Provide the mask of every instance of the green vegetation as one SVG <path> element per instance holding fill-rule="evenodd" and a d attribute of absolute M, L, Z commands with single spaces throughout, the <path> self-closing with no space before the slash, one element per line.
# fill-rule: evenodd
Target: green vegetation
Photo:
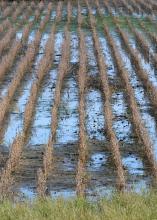
<path fill-rule="evenodd" d="M 83 220 L 136 220 L 153 220 L 157 219 L 157 192 L 144 192 L 141 194 L 132 193 L 116 194 L 116 193 L 110 198 L 105 198 L 98 202 L 87 202 L 86 200 L 80 199 L 63 200 L 63 199 L 52 200 L 50 199 L 33 201 L 32 203 L 28 202 L 23 202 L 14 204 L 7 201 L 0 204 L 0 219 L 5 220 L 22 220 L 43 220 L 47 219 L 62 220 L 72 220 L 76 219 Z"/>

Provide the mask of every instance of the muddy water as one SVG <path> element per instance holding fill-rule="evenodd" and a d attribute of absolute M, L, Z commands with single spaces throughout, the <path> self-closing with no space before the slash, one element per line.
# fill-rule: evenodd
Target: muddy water
<path fill-rule="evenodd" d="M 74 143 L 78 143 L 79 139 L 79 117 L 78 110 L 79 102 L 78 91 L 78 87 L 75 72 L 71 72 L 65 79 L 62 91 L 61 101 L 59 109 L 58 120 L 58 126 L 56 134 L 56 142 L 54 147 L 55 161 L 55 167 L 53 175 L 56 179 L 55 182 L 52 178 L 48 186 L 50 191 L 50 195 L 55 196 L 62 196 L 67 198 L 75 195 L 75 184 L 76 186 L 75 179 L 77 162 L 78 146 Z"/>
<path fill-rule="evenodd" d="M 78 112 L 79 104 L 79 93 L 77 73 L 79 64 L 78 37 L 77 32 L 71 32 L 71 42 L 70 71 L 64 81 L 58 115 L 58 124 L 56 142 L 54 146 L 54 169 L 48 182 L 48 194 L 55 198 L 61 196 L 67 198 L 76 196 L 76 180 L 75 182 L 78 158 L 79 136 L 79 116 Z M 38 168 L 43 166 L 43 153 L 51 130 L 50 126 L 51 122 L 51 111 L 53 106 L 58 66 L 61 56 L 61 46 L 63 42 L 64 34 L 62 27 L 58 25 L 59 29 L 55 35 L 54 62 L 51 70 L 44 79 L 42 84 L 40 94 L 36 106 L 34 118 L 32 125 L 30 137 L 28 144 L 24 149 L 20 164 L 21 170 L 16 173 L 16 178 L 17 182 L 15 190 L 20 191 L 20 198 L 25 197 L 32 199 L 36 197 L 36 177 Z M 91 85 L 87 89 L 85 95 L 85 105 L 86 119 L 85 121 L 88 147 L 88 157 L 86 166 L 87 174 L 89 180 L 86 192 L 88 198 L 92 200 L 104 196 L 109 195 L 115 190 L 116 180 L 116 170 L 113 164 L 112 157 L 110 150 L 110 144 L 108 143 L 105 128 L 105 118 L 103 110 L 103 106 L 104 102 L 100 86 Z M 149 186 L 149 178 L 141 150 L 141 146 L 138 145 L 137 140 L 132 129 L 132 125 L 130 121 L 130 115 L 129 108 L 125 99 L 125 91 L 117 74 L 110 51 L 105 37 L 99 34 L 99 38 L 107 67 L 107 72 L 112 93 L 111 102 L 113 114 L 113 128 L 121 147 L 120 149 L 124 168 L 127 180 L 127 190 L 133 189 L 138 191 Z M 13 106 L 10 110 L 11 116 L 6 131 L 3 144 L 8 147 L 15 137 L 16 133 L 20 131 L 22 127 L 23 115 L 26 103 L 30 94 L 30 88 L 35 77 L 38 65 L 43 55 L 45 44 L 49 34 L 50 29 L 46 31 L 43 36 L 39 53 L 36 58 L 32 75 L 25 77 L 23 84 L 16 94 Z M 145 121 L 152 139 L 156 144 L 156 125 L 155 120 L 152 116 L 152 109 L 148 99 L 145 95 L 143 88 L 131 66 L 129 58 L 124 52 L 121 47 L 119 38 L 114 33 L 112 33 L 130 77 L 130 81 L 135 91 L 135 96 L 139 106 L 143 120 Z M 88 60 L 88 69 L 87 76 L 99 80 L 99 73 L 93 47 L 91 32 L 87 30 L 85 33 L 85 37 Z M 33 29 L 29 37 L 29 43 L 34 39 L 35 33 L 35 29 Z M 64 7 L 62 18 L 65 22 L 67 14 L 66 7 Z M 83 15 L 87 15 L 87 10 L 85 7 L 81 9 Z M 73 8 L 73 16 L 76 17 L 77 9 Z M 55 17 L 55 10 L 51 15 L 51 22 Z M 19 31 L 17 38 L 22 37 Z M 93 6 L 93 14 L 97 13 Z M 149 70 L 152 74 L 151 66 L 149 66 Z M 155 152 L 157 156 L 157 149 Z"/>
<path fill-rule="evenodd" d="M 53 104 L 54 98 L 55 87 L 57 75 L 57 73 L 55 69 L 53 70 L 51 70 L 50 74 L 46 78 L 44 83 L 43 81 L 43 88 L 40 95 L 37 103 L 36 112 L 33 124 L 31 130 L 31 137 L 29 142 L 28 145 L 35 145 L 46 144 L 48 141 L 49 136 L 50 132 L 51 116 L 51 109 Z"/>
<path fill-rule="evenodd" d="M 79 48 L 79 44 L 78 40 L 79 42 L 78 36 L 75 32 L 71 32 L 71 49 L 70 62 L 72 65 L 77 64 L 79 61 L 79 53 L 78 46 Z M 75 71 L 75 74 L 77 74 L 77 68 Z"/>
<path fill-rule="evenodd" d="M 113 122 L 113 128 L 115 131 L 117 137 L 119 141 L 123 141 L 125 143 L 133 143 L 134 141 L 134 140 L 131 135 L 132 135 L 132 127 L 130 121 L 128 120 L 127 113 L 128 109 L 124 99 L 124 93 L 122 92 L 115 92 L 117 93 L 113 93 L 112 98 L 112 105 L 113 113 L 115 117 L 114 121 Z"/>
<path fill-rule="evenodd" d="M 72 13 L 72 17 L 78 18 L 77 17 L 77 13 L 78 15 L 77 10 L 77 8 L 73 8 Z"/>
<path fill-rule="evenodd" d="M 147 128 L 149 132 L 151 139 L 154 133 L 155 132 L 152 133 L 154 123 L 154 119 L 149 113 L 150 109 L 149 102 L 144 93 L 143 86 L 142 88 L 141 82 L 139 82 L 136 74 L 133 68 L 132 67 L 129 59 L 128 56 L 121 47 L 121 44 L 119 39 L 115 33 L 112 33 L 112 34 L 117 45 L 121 56 L 124 62 L 125 67 L 128 71 L 130 79 L 130 82 L 135 92 L 135 97 L 139 106 L 139 107 L 143 121 L 144 121 Z M 146 176 L 145 169 L 147 168 L 142 164 L 141 160 L 137 154 L 136 156 L 136 150 L 135 152 L 135 158 L 132 154 L 126 161 L 122 161 L 127 165 L 129 172 L 132 174 L 134 182 L 135 177 L 142 177 L 135 185 L 134 183 L 134 188 L 138 191 L 140 184 L 142 188 L 145 188 L 148 183 L 149 185 L 149 180 Z M 149 126 L 151 123 L 151 132 Z M 156 144 L 156 137 L 154 137 Z M 147 119 L 149 118 L 150 120 Z M 136 167 L 136 172 L 135 170 Z M 144 110 L 145 108 L 145 112 Z M 131 170 L 132 168 L 132 172 Z"/>
<path fill-rule="evenodd" d="M 36 112 L 32 126 L 31 130 L 32 132 L 30 140 L 28 144 L 29 145 L 33 146 L 37 146 L 41 144 L 45 144 L 48 142 L 48 138 L 50 133 L 51 119 L 51 112 L 54 100 L 55 87 L 57 78 L 57 68 L 54 66 L 48 74 L 45 79 L 42 85 L 42 90 L 39 97 L 36 108 Z M 55 35 L 54 59 L 54 64 L 57 66 L 60 60 L 61 51 L 61 47 L 63 40 L 63 33 L 58 31 Z M 44 46 L 41 48 L 40 55 L 37 62 L 35 63 L 38 63 L 43 55 L 43 53 L 42 48 L 44 48 Z"/>
<path fill-rule="evenodd" d="M 105 139 L 104 129 L 105 123 L 104 115 L 103 110 L 103 100 L 102 95 L 99 89 L 93 89 L 91 84 L 91 88 L 89 88 L 85 96 L 86 108 L 85 106 L 86 114 L 86 124 L 87 134 L 90 139 L 99 140 L 104 141 Z M 87 76 L 98 78 L 99 74 L 96 58 L 94 53 L 92 36 L 91 33 L 88 33 L 85 37 L 86 47 L 88 63 L 88 71 Z"/>
<path fill-rule="evenodd" d="M 4 97 L 6 93 L 11 82 L 13 78 L 16 73 L 16 68 L 20 59 L 24 54 L 25 49 L 27 49 L 27 46 L 34 40 L 36 31 L 33 26 L 33 28 L 30 32 L 28 39 L 28 41 L 25 46 L 24 51 L 22 51 L 20 56 L 18 56 L 11 69 L 11 71 L 9 71 L 9 74 L 7 73 L 4 78 L 3 83 L 0 83 L 0 99 L 2 99 L 3 95 Z M 44 46 L 43 48 L 44 44 L 42 47 L 42 43 L 43 45 L 46 38 L 46 36 L 45 36 L 41 39 L 41 43 L 40 48 L 41 52 L 39 52 L 39 57 L 41 56 L 40 53 L 42 53 Z M 17 31 L 16 36 L 17 40 L 20 40 L 21 39 L 23 30 L 21 29 Z M 47 33 L 46 34 L 47 36 Z"/>
<path fill-rule="evenodd" d="M 31 130 L 32 132 L 30 140 L 28 144 L 31 145 L 46 144 L 48 140 L 49 132 L 50 134 L 51 113 L 51 109 L 53 104 L 54 98 L 55 87 L 57 76 L 57 70 L 56 68 L 52 68 L 50 72 L 46 77 L 43 83 L 42 88 L 39 99 L 38 99 L 36 108 L 35 112 L 36 112 L 32 126 Z M 21 105 L 25 106 L 26 103 L 29 97 L 29 94 L 31 86 L 35 77 L 38 66 L 38 65 L 44 54 L 44 50 L 47 39 L 48 41 L 49 33 L 44 33 L 41 40 L 39 53 L 36 59 L 34 69 L 34 75 L 30 77 L 32 79 L 28 80 L 26 85 L 27 89 L 25 90 L 28 92 L 23 93 L 23 97 L 19 100 L 19 105 Z M 56 33 L 55 38 L 54 59 L 54 63 L 57 65 L 60 59 L 62 40 L 63 42 L 63 33 Z"/>
<path fill-rule="evenodd" d="M 64 87 L 62 91 L 60 108 L 59 109 L 59 117 L 56 142 L 57 145 L 71 143 L 78 141 L 78 135 L 79 129 L 78 122 L 79 124 L 78 109 L 78 87 L 76 79 L 77 70 L 78 69 L 72 68 L 72 72 L 68 75 L 64 81 Z M 71 32 L 71 46 L 70 65 L 75 68 L 75 64 L 78 63 L 79 58 L 78 45 L 78 37 L 75 32 Z"/>
<path fill-rule="evenodd" d="M 63 40 L 63 32 L 57 32 L 55 35 L 55 41 L 54 52 L 55 50 L 54 59 L 54 64 L 58 64 L 60 60 L 61 54 L 61 47 Z"/>
<path fill-rule="evenodd" d="M 64 21 L 62 20 L 67 20 L 67 8 L 65 3 L 65 5 L 63 4 L 61 16 L 61 20 Z"/>
<path fill-rule="evenodd" d="M 54 148 L 55 154 L 55 172 L 54 170 L 55 182 L 53 178 L 48 185 L 50 195 L 55 196 L 59 196 L 70 197 L 75 195 L 75 178 L 77 161 L 78 147 L 79 146 L 71 144 L 79 141 L 79 123 L 78 106 L 79 102 L 78 91 L 78 87 L 76 77 L 76 73 L 75 69 L 67 76 L 64 82 L 64 86 L 62 92 L 61 104 L 59 110 L 59 117 L 58 125 L 56 143 Z M 102 111 L 102 98 L 100 92 L 95 90 L 89 90 L 86 95 L 87 103 L 86 107 L 87 115 L 88 135 L 90 139 L 99 140 L 105 140 L 103 132 L 104 124 L 103 116 Z M 91 176 L 91 182 L 97 180 L 97 183 L 94 188 L 90 183 L 90 190 L 86 194 L 92 194 L 96 195 L 100 194 L 99 187 L 103 181 L 104 185 L 111 181 L 112 177 L 104 181 L 102 177 L 99 181 L 98 175 L 102 175 L 96 172 L 103 172 L 105 165 L 107 161 L 106 159 L 107 155 L 102 146 L 101 153 L 99 146 L 94 150 L 92 149 L 89 157 L 89 161 L 87 164 L 87 170 Z M 48 115 L 42 115 L 43 109 L 41 108 L 48 105 L 48 101 L 46 101 L 46 95 L 48 93 L 47 89 L 44 89 L 45 92 L 41 92 L 43 97 L 45 93 L 45 98 L 42 98 L 42 103 L 39 98 L 40 104 L 36 105 L 40 107 L 37 111 L 36 118 L 36 122 L 40 125 L 42 124 L 42 130 L 45 134 L 44 126 L 46 122 L 47 125 Z M 75 65 L 78 61 L 78 38 L 76 34 L 72 34 L 71 39 L 71 53 L 70 64 Z M 25 183 L 20 185 L 20 192 L 24 195 L 28 197 L 35 196 L 36 193 L 34 184 L 31 185 L 27 180 Z M 31 140 L 35 140 L 29 143 L 32 147 L 35 143 L 36 145 L 36 149 L 41 147 L 37 144 L 46 143 L 43 139 L 43 136 L 40 132 L 39 126 L 36 131 L 39 135 L 33 134 Z M 35 177 L 35 171 L 31 175 L 33 180 Z M 105 168 L 105 172 L 109 172 L 109 168 Z M 24 170 L 28 170 L 28 165 L 26 165 Z M 91 107 L 93 103 L 93 98 L 95 105 Z M 44 117 L 44 124 L 41 123 Z M 47 99 L 50 99 L 50 95 L 48 95 Z M 48 112 L 48 109 L 43 110 L 47 112 Z M 69 148 L 69 145 L 73 145 Z M 42 158 L 41 154 L 39 158 Z M 40 165 L 36 165 L 37 168 Z M 27 159 L 27 164 L 29 160 Z M 66 178 L 68 174 L 68 179 Z M 94 137 L 93 135 L 94 130 Z M 48 129 L 47 132 L 48 135 Z"/>
<path fill-rule="evenodd" d="M 138 30 L 136 27 L 136 29 L 143 37 L 147 43 L 147 44 L 149 47 L 149 51 L 152 53 L 154 53 L 156 49 L 154 46 L 153 42 L 151 40 L 148 35 L 145 31 L 146 30 L 143 30 L 140 26 L 140 24 Z M 140 48 L 135 48 L 138 49 Z M 143 56 L 142 53 L 141 55 Z"/>
<path fill-rule="evenodd" d="M 63 92 L 62 93 L 61 103 L 59 111 L 59 117 L 57 133 L 57 144 L 66 144 L 66 143 L 78 141 L 78 133 L 79 129 L 78 122 L 79 124 L 78 111 L 78 90 L 76 80 L 72 77 L 65 79 Z"/>
<path fill-rule="evenodd" d="M 141 82 L 139 82 L 135 72 L 132 69 L 132 74 L 130 77 L 130 79 L 134 88 L 135 94 L 135 96 L 140 108 L 142 118 L 149 133 L 151 139 L 153 143 L 155 154 L 154 153 L 156 160 L 157 158 L 157 127 L 156 120 L 152 113 L 154 111 L 152 106 L 148 98 L 145 93 L 144 89 L 142 86 Z M 157 80 L 155 78 L 157 77 L 153 75 L 156 74 L 152 68 L 150 69 L 150 64 L 144 65 L 143 65 L 144 61 L 140 55 L 140 59 L 142 64 L 143 67 L 144 66 L 149 76 L 149 78 L 156 87 L 156 85 Z M 135 49 L 135 44 L 132 38 L 129 38 L 131 44 Z M 131 65 L 129 61 L 128 62 L 129 68 L 131 68 Z M 146 66 L 149 66 L 149 68 L 146 69 Z"/>
<path fill-rule="evenodd" d="M 111 155 L 105 145 L 106 141 L 105 122 L 103 100 L 102 93 L 99 87 L 97 90 L 93 85 L 88 89 L 85 95 L 85 101 L 86 105 L 85 109 L 86 113 L 86 132 L 88 137 L 89 143 L 89 153 L 87 165 L 87 170 L 89 181 L 88 187 L 86 191 L 87 195 L 90 199 L 96 196 L 97 198 L 107 194 L 112 191 L 115 187 L 116 174 L 114 171 L 113 164 L 110 163 Z M 91 35 L 88 33 L 86 36 L 86 44 L 88 63 L 88 76 L 97 78 L 99 77 L 99 73 L 95 56 L 93 48 L 93 43 Z M 111 63 L 109 63 L 109 67 L 111 76 L 114 75 Z M 91 141 L 95 148 L 91 147 Z M 112 176 L 109 174 L 112 173 Z"/>
<path fill-rule="evenodd" d="M 120 83 L 120 79 L 117 75 L 116 69 L 114 68 L 113 59 L 110 53 L 110 51 L 105 38 L 101 36 L 99 38 L 100 40 L 105 59 L 106 63 L 111 67 L 107 69 L 108 78 L 109 76 L 109 81 L 113 83 L 117 86 L 119 84 L 120 87 L 116 87 L 118 88 L 112 93 L 112 99 L 111 99 L 113 115 L 114 116 L 113 121 L 113 128 L 117 137 L 117 138 L 120 142 L 121 150 L 122 161 L 125 171 L 126 169 L 127 187 L 130 188 L 134 188 L 134 190 L 138 190 L 138 187 L 145 188 L 146 183 L 143 180 L 144 173 L 144 169 L 142 161 L 136 152 L 134 148 L 134 146 L 136 142 L 136 140 L 133 134 L 133 130 L 131 122 L 129 119 L 129 111 L 125 98 L 124 92 L 122 88 Z M 116 41 L 117 43 L 117 38 Z M 130 147 L 125 147 L 128 146 Z"/>
<path fill-rule="evenodd" d="M 22 34 L 23 30 L 21 29 L 17 31 L 16 34 L 16 38 L 17 40 L 21 40 L 22 36 Z"/>
<path fill-rule="evenodd" d="M 88 14 L 88 9 L 86 7 L 82 7 L 81 12 L 82 15 L 87 16 Z"/>
<path fill-rule="evenodd" d="M 106 40 L 100 33 L 99 35 L 99 39 L 101 46 L 103 55 L 104 55 L 106 66 L 107 64 L 107 70 L 108 80 L 111 82 L 115 82 L 117 78 L 117 76 L 115 68 L 113 62 L 112 57 L 110 53 L 110 51 Z"/>
<path fill-rule="evenodd" d="M 133 141 L 131 136 L 132 132 L 131 125 L 128 119 L 128 107 L 126 104 L 124 97 L 124 93 L 122 89 L 121 90 L 117 89 L 116 91 L 113 90 L 112 96 L 111 98 L 112 110 L 114 117 L 113 124 L 113 128 L 119 141 L 122 141 L 126 143 L 132 143 Z M 102 49 L 104 55 L 104 59 L 107 65 L 107 73 L 109 81 L 110 82 L 112 82 L 115 86 L 118 85 L 117 83 L 119 83 L 119 87 L 120 85 L 120 80 L 118 79 L 116 70 L 114 66 L 113 60 L 108 46 L 106 40 L 103 36 L 99 36 L 100 41 Z"/>
<path fill-rule="evenodd" d="M 56 15 L 56 10 L 52 10 L 51 15 L 51 20 L 53 21 L 55 19 Z"/>
<path fill-rule="evenodd" d="M 12 109 L 9 111 L 11 112 L 6 130 L 3 142 L 4 145 L 9 146 L 13 141 L 17 133 L 21 131 L 23 126 L 23 117 L 25 106 L 28 100 L 30 93 L 31 86 L 35 78 L 37 66 L 39 62 L 43 55 L 45 44 L 46 40 L 47 42 L 48 34 L 46 33 L 44 34 L 43 35 L 40 44 L 39 54 L 37 56 L 34 65 L 34 69 L 32 70 L 32 74 L 28 75 L 26 74 L 25 78 L 24 79 L 23 84 L 18 90 L 16 93 L 16 96 L 13 105 Z"/>
<path fill-rule="evenodd" d="M 91 139 L 104 141 L 105 139 L 104 131 L 105 121 L 103 111 L 103 105 L 101 93 L 100 91 L 92 89 L 89 89 L 89 90 L 86 95 L 86 126 L 88 137 Z"/>
<path fill-rule="evenodd" d="M 140 52 L 140 50 L 138 50 L 138 47 L 136 45 L 135 39 L 130 37 L 129 40 L 131 46 L 138 51 L 138 56 L 141 63 L 142 68 L 146 71 L 149 77 L 149 79 L 156 88 L 157 86 L 157 80 L 156 71 L 152 65 L 151 63 L 146 61 L 143 56 Z"/>
<path fill-rule="evenodd" d="M 75 177 L 74 173 L 76 169 L 76 158 L 74 154 L 72 149 L 70 150 L 67 148 L 70 143 L 78 142 L 78 133 L 79 129 L 78 122 L 78 90 L 76 78 L 76 74 L 75 69 L 72 68 L 72 72 L 65 78 L 62 94 L 61 102 L 59 110 L 58 123 L 56 142 L 54 149 L 55 155 L 55 165 L 54 174 L 56 178 L 55 183 L 52 179 L 48 185 L 49 190 L 49 194 L 53 196 L 57 196 L 61 195 L 66 197 L 71 196 L 75 193 L 70 182 L 75 182 Z M 50 77 L 45 80 L 45 83 L 43 83 L 43 89 L 39 98 L 37 105 L 34 123 L 33 123 L 31 139 L 28 145 L 29 149 L 37 149 L 42 151 L 45 149 L 41 148 L 41 144 L 46 144 L 50 133 L 51 111 L 53 105 L 55 88 L 57 76 L 57 68 L 55 68 L 49 73 Z M 20 192 L 25 196 L 29 198 L 36 196 L 36 185 L 35 179 L 37 168 L 42 166 L 42 154 L 39 154 L 40 160 L 35 166 L 34 172 L 30 174 L 32 179 L 31 181 L 27 180 L 20 182 L 22 177 L 19 177 L 19 183 L 18 190 L 20 187 Z M 71 37 L 71 50 L 70 65 L 74 66 L 78 61 L 78 39 L 76 34 L 72 32 Z M 55 40 L 55 52 L 54 61 L 56 67 L 60 61 L 61 47 L 63 40 L 63 33 L 56 33 Z M 23 160 L 24 168 L 25 171 L 32 169 L 28 164 L 30 160 L 32 164 L 32 157 Z M 67 175 L 70 176 L 68 182 L 65 181 Z M 25 148 L 25 153 L 27 152 Z M 75 185 L 73 183 L 73 188 Z M 63 145 L 65 146 L 63 149 Z"/>
<path fill-rule="evenodd" d="M 94 53 L 93 44 L 91 32 L 87 34 L 85 38 L 86 46 L 86 48 L 88 56 L 88 64 L 90 68 L 89 72 L 88 70 L 88 75 L 91 76 L 97 76 L 98 72 L 98 69 L 96 59 Z"/>

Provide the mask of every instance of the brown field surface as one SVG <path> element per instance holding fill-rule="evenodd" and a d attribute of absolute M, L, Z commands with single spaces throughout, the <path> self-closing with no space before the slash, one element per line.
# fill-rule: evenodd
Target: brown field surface
<path fill-rule="evenodd" d="M 76 195 L 91 198 L 98 198 L 110 194 L 115 190 L 122 191 L 139 191 L 157 186 L 157 2 L 153 0 L 86 0 L 48 1 L 0 1 L 0 174 L 0 199 L 6 198 L 13 198 L 17 199 L 41 197 L 48 195 L 52 197 L 72 197 Z"/>

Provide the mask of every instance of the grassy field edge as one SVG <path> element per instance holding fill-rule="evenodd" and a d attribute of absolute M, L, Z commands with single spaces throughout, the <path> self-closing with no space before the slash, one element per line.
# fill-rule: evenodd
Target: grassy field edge
<path fill-rule="evenodd" d="M 13 203 L 9 201 L 5 201 L 0 204 L 0 219 L 5 220 L 19 219 L 26 220 L 41 220 L 48 219 L 61 220 L 59 219 L 70 220 L 76 219 L 83 220 L 96 220 L 100 219 L 107 220 L 147 220 L 145 219 L 153 220 L 157 219 L 157 191 L 151 191 L 147 192 L 143 192 L 140 194 L 130 192 L 128 193 L 116 193 L 111 196 L 113 197 L 104 198 L 97 202 L 90 202 L 84 199 L 79 198 L 64 200 L 63 198 L 53 199 L 53 200 L 48 198 L 43 200 L 26 201 L 17 203 Z"/>

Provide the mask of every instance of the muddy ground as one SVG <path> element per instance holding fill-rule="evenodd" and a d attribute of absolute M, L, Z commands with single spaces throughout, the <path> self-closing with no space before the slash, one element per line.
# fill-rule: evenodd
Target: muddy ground
<path fill-rule="evenodd" d="M 79 102 L 78 73 L 79 59 L 79 45 L 77 27 L 77 6 L 73 3 L 72 19 L 70 27 L 71 39 L 71 52 L 69 73 L 64 81 L 62 92 L 62 96 L 58 114 L 58 124 L 56 142 L 54 148 L 54 165 L 51 177 L 48 182 L 47 195 L 70 197 L 75 195 L 77 162 L 78 158 L 79 134 L 79 115 L 78 110 Z M 89 153 L 86 167 L 88 179 L 86 194 L 90 198 L 98 198 L 110 193 L 116 189 L 116 170 L 113 163 L 110 149 L 111 148 L 106 135 L 105 126 L 105 116 L 103 110 L 103 98 L 99 72 L 97 65 L 88 17 L 88 12 L 86 6 L 82 3 L 82 14 L 84 17 L 84 25 L 83 30 L 85 34 L 86 47 L 88 58 L 88 62 L 87 83 L 85 96 L 86 104 L 86 128 L 88 148 Z M 54 97 L 58 66 L 61 58 L 61 46 L 63 42 L 64 34 L 64 27 L 67 15 L 66 8 L 66 4 L 64 4 L 62 16 L 62 20 L 57 26 L 55 37 L 55 52 L 51 70 L 45 77 L 41 87 L 28 139 L 28 143 L 24 148 L 18 171 L 14 175 L 16 180 L 13 187 L 13 191 L 20 197 L 27 197 L 31 199 L 36 196 L 37 176 L 37 171 L 42 165 L 45 144 L 47 144 L 50 132 L 51 116 L 51 111 L 54 101 Z M 140 191 L 151 186 L 151 177 L 148 165 L 140 143 L 137 140 L 131 120 L 130 112 L 124 87 L 117 73 L 106 37 L 103 32 L 103 21 L 102 23 L 95 7 L 93 3 L 93 13 L 98 21 L 97 29 L 105 61 L 107 65 L 107 72 L 112 93 L 112 109 L 114 117 L 113 122 L 113 128 L 121 147 L 120 151 L 127 181 L 127 185 L 126 190 L 131 190 Z M 36 59 L 31 71 L 25 75 L 24 79 L 21 85 L 17 90 L 4 124 L 1 140 L 0 151 L 0 165 L 1 169 L 4 167 L 9 154 L 10 147 L 17 133 L 21 131 L 23 124 L 24 109 L 29 97 L 30 89 L 34 79 L 38 64 L 44 55 L 44 48 L 50 32 L 50 28 L 54 21 L 55 17 L 55 7 L 52 12 L 51 18 L 42 36 L 39 53 L 36 55 Z M 119 49 L 125 67 L 128 71 L 130 79 L 140 111 L 143 120 L 153 143 L 155 157 L 157 160 L 157 145 L 156 116 L 154 110 L 142 84 L 138 78 L 136 72 L 130 62 L 130 58 L 123 48 L 110 16 L 102 9 L 104 16 L 104 20 L 109 26 L 111 34 Z M 145 14 L 134 14 L 131 18 L 128 14 L 122 16 L 117 12 L 114 14 L 119 16 L 121 26 L 127 33 L 129 37 L 130 45 L 138 51 L 143 67 L 147 72 L 151 81 L 157 87 L 157 72 L 150 63 L 144 60 L 144 58 L 136 44 L 134 36 L 129 31 L 125 20 L 127 15 L 139 31 L 141 31 L 150 46 L 150 50 L 154 53 L 153 45 L 138 25 L 139 20 L 143 21 L 145 25 L 149 25 Z M 13 66 L 0 84 L 0 100 L 4 97 L 16 71 L 16 67 L 25 52 L 25 49 L 17 58 Z M 38 23 L 33 26 L 26 48 L 34 38 Z M 17 39 L 21 39 L 21 28 L 16 35 Z M 150 31 L 155 32 L 155 24 L 151 24 Z"/>

